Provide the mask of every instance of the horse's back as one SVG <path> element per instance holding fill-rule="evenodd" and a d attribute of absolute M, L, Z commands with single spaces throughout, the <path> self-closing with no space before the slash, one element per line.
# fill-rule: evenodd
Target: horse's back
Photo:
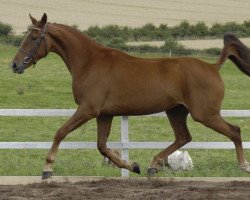
<path fill-rule="evenodd" d="M 220 77 L 217 70 L 211 65 L 198 59 L 192 58 L 154 58 L 150 59 L 138 58 L 131 56 L 121 55 L 117 55 L 110 61 L 112 65 L 108 75 L 113 80 L 109 82 L 108 89 L 108 93 L 104 105 L 104 111 L 112 110 L 113 114 L 116 112 L 119 114 L 144 114 L 158 112 L 170 109 L 179 104 L 188 104 L 194 93 L 200 96 L 217 81 L 220 86 Z"/>

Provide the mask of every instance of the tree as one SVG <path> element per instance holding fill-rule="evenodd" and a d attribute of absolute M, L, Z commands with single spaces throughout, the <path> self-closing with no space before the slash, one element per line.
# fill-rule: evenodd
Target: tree
<path fill-rule="evenodd" d="M 210 29 L 210 35 L 216 37 L 222 37 L 224 32 L 223 27 L 224 26 L 218 23 L 215 23 L 215 25 L 214 23 Z"/>
<path fill-rule="evenodd" d="M 250 21 L 244 21 L 243 24 L 246 37 L 247 36 L 249 36 L 250 34 Z"/>
<path fill-rule="evenodd" d="M 166 52 L 170 50 L 182 49 L 184 47 L 178 43 L 173 37 L 168 37 L 165 41 L 164 47 L 163 45 L 161 48 L 161 50 L 164 52 Z"/>
<path fill-rule="evenodd" d="M 194 35 L 200 37 L 204 37 L 209 35 L 209 29 L 204 22 L 199 22 L 195 25 L 194 29 L 195 31 Z"/>
<path fill-rule="evenodd" d="M 12 26 L 11 25 L 0 22 L 0 36 L 6 36 L 12 34 L 13 30 Z"/>
<path fill-rule="evenodd" d="M 171 33 L 174 38 L 182 37 L 180 38 L 189 37 L 192 35 L 192 27 L 186 20 L 182 22 L 179 25 L 175 26 L 171 29 Z"/>

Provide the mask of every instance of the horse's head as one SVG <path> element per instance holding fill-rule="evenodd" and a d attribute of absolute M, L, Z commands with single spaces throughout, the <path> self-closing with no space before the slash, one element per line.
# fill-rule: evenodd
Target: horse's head
<path fill-rule="evenodd" d="M 45 12 L 40 21 L 38 21 L 30 15 L 30 18 L 33 25 L 29 32 L 23 41 L 18 51 L 15 56 L 10 65 L 14 73 L 18 73 L 19 74 L 23 73 L 25 69 L 32 65 L 35 65 L 37 61 L 44 57 L 48 54 L 51 44 L 50 45 L 50 40 L 48 39 L 47 24 L 47 14 L 46 16 Z"/>

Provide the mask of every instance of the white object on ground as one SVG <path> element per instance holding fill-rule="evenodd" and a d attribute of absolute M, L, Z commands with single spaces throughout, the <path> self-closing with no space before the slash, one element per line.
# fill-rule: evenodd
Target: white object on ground
<path fill-rule="evenodd" d="M 192 160 L 187 151 L 180 151 L 178 150 L 168 156 L 168 162 L 167 162 L 170 168 L 174 171 L 187 171 L 192 169 L 193 167 L 193 165 Z"/>

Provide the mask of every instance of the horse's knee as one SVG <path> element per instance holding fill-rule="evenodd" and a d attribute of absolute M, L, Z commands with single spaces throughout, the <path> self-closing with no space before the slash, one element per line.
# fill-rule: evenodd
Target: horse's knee
<path fill-rule="evenodd" d="M 232 140 L 235 142 L 233 143 L 240 144 L 242 143 L 241 134 L 241 130 L 239 126 L 234 125 L 230 125 L 232 132 Z"/>
<path fill-rule="evenodd" d="M 101 155 L 105 156 L 106 158 L 107 154 L 107 149 L 106 145 L 101 144 L 97 144 L 97 147 Z"/>
<path fill-rule="evenodd" d="M 189 135 L 185 138 L 185 143 L 188 143 L 192 141 L 192 137 L 193 136 Z"/>
<path fill-rule="evenodd" d="M 177 140 L 179 148 L 180 147 L 181 147 L 186 144 L 192 141 L 192 136 L 189 134 L 186 135 L 181 137 L 180 136 Z"/>
<path fill-rule="evenodd" d="M 65 135 L 64 132 L 60 130 L 59 129 L 55 135 L 54 140 L 55 141 L 60 142 L 66 137 L 66 133 Z"/>
<path fill-rule="evenodd" d="M 231 127 L 236 134 L 240 135 L 241 134 L 241 130 L 239 126 L 235 125 L 231 125 Z"/>

